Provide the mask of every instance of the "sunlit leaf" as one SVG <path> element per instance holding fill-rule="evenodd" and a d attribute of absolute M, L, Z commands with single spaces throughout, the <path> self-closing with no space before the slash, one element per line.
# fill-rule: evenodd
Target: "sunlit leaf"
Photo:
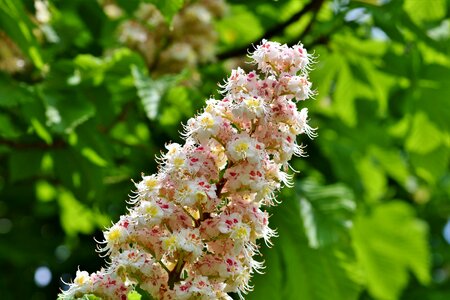
<path fill-rule="evenodd" d="M 106 160 L 105 160 L 97 153 L 92 149 L 86 147 L 82 149 L 81 154 L 87 158 L 88 160 L 97 165 L 101 167 L 103 167 L 107 165 L 108 164 Z"/>
<path fill-rule="evenodd" d="M 342 63 L 339 71 L 337 80 L 336 87 L 333 97 L 334 102 L 333 105 L 333 110 L 337 116 L 339 116 L 347 125 L 352 126 L 356 125 L 357 120 L 354 103 L 356 95 L 357 89 L 350 70 L 348 65 Z"/>
<path fill-rule="evenodd" d="M 405 10 L 417 24 L 422 24 L 427 21 L 433 21 L 438 20 L 444 17 L 447 6 L 446 0 L 435 0 L 431 1 L 413 0 L 405 0 L 403 6 Z"/>
<path fill-rule="evenodd" d="M 364 190 L 364 197 L 369 201 L 376 201 L 381 199 L 384 194 L 385 196 L 387 185 L 387 179 L 383 169 L 373 161 L 370 157 L 367 156 L 362 158 L 357 161 L 357 169 L 359 173 L 361 182 L 363 186 Z"/>
<path fill-rule="evenodd" d="M 300 202 L 300 212 L 308 241 L 311 248 L 319 248 L 336 242 L 346 234 L 351 226 L 352 215 L 356 208 L 352 192 L 346 186 L 341 184 L 329 185 L 321 185 L 311 179 L 297 183 L 297 196 Z"/>
<path fill-rule="evenodd" d="M 440 146 L 429 152 L 425 154 L 411 153 L 410 155 L 411 161 L 416 173 L 422 178 L 431 184 L 434 184 L 440 180 L 448 171 L 448 166 L 450 159 L 450 152 L 448 146 L 440 145 Z"/>
<path fill-rule="evenodd" d="M 36 118 L 32 118 L 30 121 L 37 135 L 48 144 L 51 144 L 53 140 L 52 136 L 51 135 L 42 123 Z"/>
<path fill-rule="evenodd" d="M 376 160 L 388 175 L 397 180 L 400 184 L 404 185 L 406 182 L 409 175 L 408 167 L 404 158 L 401 153 L 398 149 L 386 148 L 379 147 L 374 145 L 370 150 Z"/>
<path fill-rule="evenodd" d="M 94 211 L 83 205 L 69 192 L 64 190 L 60 190 L 59 193 L 58 201 L 61 211 L 60 217 L 62 226 L 66 233 L 71 236 L 81 233 L 87 234 L 92 232 L 95 229 L 107 225 L 109 221 L 109 218 L 99 213 Z"/>
<path fill-rule="evenodd" d="M 141 300 L 141 296 L 142 297 L 137 291 L 133 291 L 127 294 L 127 299 L 130 300 Z"/>
<path fill-rule="evenodd" d="M 401 291 L 407 283 L 410 271 L 412 271 L 420 282 L 425 283 L 430 282 L 429 265 L 429 254 L 427 238 L 427 228 L 424 222 L 416 219 L 412 207 L 404 203 L 396 201 L 376 206 L 368 214 L 360 213 L 355 220 L 354 227 L 352 231 L 353 241 L 357 256 L 365 275 L 370 293 L 377 299 L 398 299 Z"/>
<path fill-rule="evenodd" d="M 424 113 L 420 112 L 414 116 L 412 124 L 412 128 L 410 133 L 406 140 L 405 146 L 407 150 L 419 154 L 425 154 L 430 152 L 437 148 L 443 141 L 443 136 L 437 127 L 427 117 Z"/>
<path fill-rule="evenodd" d="M 307 238 L 299 231 L 292 228 L 302 228 L 298 203 L 287 201 L 278 207 L 271 219 L 277 226 L 279 238 L 274 239 L 275 246 L 266 252 L 270 260 L 266 269 L 266 274 L 255 277 L 255 290 L 246 298 L 251 299 L 306 299 L 317 300 L 326 299 L 347 300 L 356 299 L 359 291 L 358 272 L 351 263 L 351 256 L 349 252 L 345 253 L 336 248 L 327 247 L 318 249 L 309 248 Z"/>

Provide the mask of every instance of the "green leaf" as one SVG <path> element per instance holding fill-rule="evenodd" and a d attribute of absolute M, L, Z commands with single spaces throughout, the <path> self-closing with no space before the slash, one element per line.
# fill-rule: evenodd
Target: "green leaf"
<path fill-rule="evenodd" d="M 0 73 L 0 107 L 13 107 L 19 104 L 34 101 L 35 97 L 33 89 L 30 87 L 13 80 L 6 76 L 2 76 Z"/>
<path fill-rule="evenodd" d="M 442 142 L 444 137 L 434 123 L 429 120 L 426 114 L 422 112 L 418 112 L 414 117 L 412 124 L 412 129 L 408 137 L 407 137 L 405 146 L 408 151 L 413 152 L 419 154 L 426 154 L 436 149 Z"/>
<path fill-rule="evenodd" d="M 90 200 L 98 199 L 105 191 L 105 186 L 103 182 L 105 174 L 104 171 L 105 167 L 101 167 L 82 155 L 81 150 L 86 145 L 78 145 L 75 147 L 69 147 L 52 151 L 52 156 L 54 163 L 54 170 L 56 175 L 64 186 L 70 189 L 74 194 L 76 198 L 86 202 Z M 100 153 L 103 160 L 106 157 L 95 147 L 95 152 Z M 90 144 L 92 148 L 95 145 Z"/>
<path fill-rule="evenodd" d="M 344 63 L 340 63 L 341 67 L 337 81 L 335 91 L 333 95 L 333 109 L 336 115 L 346 124 L 350 126 L 355 126 L 357 122 L 357 118 L 354 103 L 356 95 L 355 81 L 353 79 L 352 74 L 348 65 Z"/>
<path fill-rule="evenodd" d="M 40 50 L 40 48 L 34 35 L 33 31 L 36 27 L 29 18 L 22 4 L 22 1 L 8 0 L 0 0 L 0 26 L 18 45 L 21 49 L 31 60 L 38 69 L 43 69 L 44 64 Z"/>
<path fill-rule="evenodd" d="M 167 76 L 157 79 L 153 79 L 151 78 L 135 65 L 132 65 L 131 70 L 134 79 L 134 83 L 139 97 L 143 106 L 147 116 L 150 120 L 154 120 L 157 116 L 158 112 L 158 108 L 161 100 L 169 88 L 175 80 L 175 76 Z"/>
<path fill-rule="evenodd" d="M 374 146 L 370 148 L 370 152 L 378 163 L 390 177 L 394 178 L 396 181 L 402 185 L 405 185 L 410 174 L 409 173 L 408 168 L 406 162 L 404 158 L 401 154 L 400 150 L 390 147 L 389 148 L 385 147 Z"/>
<path fill-rule="evenodd" d="M 73 132 L 75 128 L 87 121 L 95 115 L 95 108 L 87 99 L 79 97 L 77 93 L 71 95 L 65 94 L 52 90 L 44 90 L 40 93 L 45 106 L 46 124 L 48 126 L 55 132 L 69 134 Z"/>
<path fill-rule="evenodd" d="M 169 25 L 172 21 L 173 16 L 182 8 L 184 4 L 184 0 L 169 0 L 171 1 L 163 0 L 145 0 L 145 2 L 154 4 L 162 14 L 165 18 Z"/>
<path fill-rule="evenodd" d="M 416 174 L 431 184 L 437 183 L 448 171 L 448 164 L 450 160 L 450 154 L 448 146 L 442 145 L 428 153 L 424 154 L 411 153 L 410 156 L 411 162 L 415 170 Z"/>
<path fill-rule="evenodd" d="M 310 248 L 319 248 L 337 242 L 342 236 L 347 234 L 350 228 L 352 216 L 356 206 L 353 197 L 352 191 L 342 184 L 337 184 L 324 186 L 311 179 L 297 183 L 298 196 L 300 203 L 300 212 Z"/>
<path fill-rule="evenodd" d="M 262 36 L 264 32 L 261 24 L 257 17 L 249 10 L 243 6 L 232 6 L 230 9 L 231 13 L 217 24 L 217 29 L 219 32 L 222 44 L 224 44 L 223 51 L 230 48 L 237 48 L 238 45 L 246 45 L 251 42 Z M 242 24 L 246 24 L 246 26 L 242 26 Z"/>
<path fill-rule="evenodd" d="M 68 191 L 61 189 L 59 192 L 58 202 L 61 210 L 60 218 L 62 226 L 67 235 L 72 236 L 76 235 L 78 233 L 88 234 L 93 232 L 95 228 L 100 228 L 107 225 L 109 221 L 108 217 L 89 209 L 83 205 Z"/>
<path fill-rule="evenodd" d="M 405 0 L 403 6 L 405 11 L 411 18 L 415 22 L 420 25 L 427 21 L 434 21 L 439 20 L 445 17 L 445 13 L 447 8 L 446 0 L 435 0 L 431 1 L 415 0 Z"/>
<path fill-rule="evenodd" d="M 186 88 L 181 86 L 176 86 L 169 89 L 164 98 L 164 104 L 161 110 L 160 117 L 159 115 L 160 124 L 164 126 L 171 126 L 178 125 L 183 119 L 192 116 L 193 112 L 191 99 L 190 101 L 189 97 L 188 92 Z"/>
<path fill-rule="evenodd" d="M 52 201 L 56 198 L 57 194 L 57 191 L 55 187 L 46 181 L 42 180 L 39 180 L 36 184 L 35 188 L 36 190 L 36 197 L 39 201 L 44 202 L 48 202 Z"/>
<path fill-rule="evenodd" d="M 20 131 L 14 124 L 11 120 L 11 118 L 7 115 L 0 114 L 0 137 L 7 138 L 15 138 L 19 137 L 21 133 Z"/>
<path fill-rule="evenodd" d="M 369 156 L 365 156 L 357 160 L 357 164 L 356 166 L 360 176 L 360 180 L 363 186 L 364 190 L 364 198 L 369 201 L 377 201 L 381 199 L 385 194 L 387 186 L 387 179 L 384 170 Z"/>
<path fill-rule="evenodd" d="M 142 296 L 136 291 L 132 291 L 127 294 L 127 300 L 141 300 Z"/>
<path fill-rule="evenodd" d="M 352 232 L 354 246 L 358 260 L 366 276 L 367 283 L 370 294 L 377 299 L 397 299 L 408 281 L 408 272 L 412 271 L 420 282 L 425 284 L 430 281 L 429 266 L 430 259 L 427 238 L 427 227 L 425 223 L 415 218 L 413 207 L 401 202 L 396 201 L 376 206 L 369 214 L 360 213 L 355 220 Z"/>
<path fill-rule="evenodd" d="M 28 178 L 35 176 L 39 174 L 41 169 L 41 164 L 44 153 L 42 150 L 29 150 L 27 151 L 14 151 L 10 154 L 9 159 L 9 168 L 10 180 L 13 182 Z"/>
<path fill-rule="evenodd" d="M 75 67 L 79 70 L 82 80 L 92 79 L 94 85 L 98 85 L 102 82 L 104 77 L 105 67 L 104 63 L 102 59 L 89 54 L 81 54 L 74 59 L 74 63 Z"/>
<path fill-rule="evenodd" d="M 36 118 L 32 118 L 30 121 L 37 135 L 48 144 L 50 145 L 52 143 L 53 139 L 51 135 L 47 130 L 43 124 Z"/>
<path fill-rule="evenodd" d="M 101 167 L 104 167 L 108 165 L 108 162 L 102 158 L 99 154 L 92 149 L 92 148 L 85 147 L 81 150 L 81 154 L 85 157 L 90 161 L 95 164 Z"/>
<path fill-rule="evenodd" d="M 308 242 L 301 229 L 302 223 L 300 218 L 298 201 L 286 201 L 278 206 L 270 220 L 272 227 L 277 228 L 280 237 L 274 240 L 275 247 L 269 249 L 265 248 L 264 253 L 268 263 L 264 274 L 255 276 L 252 281 L 255 286 L 255 291 L 249 294 L 248 299 L 272 299 L 295 300 L 299 299 L 318 300 L 349 300 L 356 299 L 360 289 L 357 282 L 359 275 L 352 262 L 351 251 L 346 251 L 338 248 L 326 247 L 315 249 L 309 247 Z"/>

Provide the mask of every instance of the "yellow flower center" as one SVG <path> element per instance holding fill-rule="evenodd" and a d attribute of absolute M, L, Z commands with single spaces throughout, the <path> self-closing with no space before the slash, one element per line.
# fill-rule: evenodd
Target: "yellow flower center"
<path fill-rule="evenodd" d="M 214 119 L 212 117 L 208 116 L 203 116 L 205 117 L 201 118 L 200 122 L 202 127 L 203 127 L 207 129 L 211 129 L 214 125 Z"/>
<path fill-rule="evenodd" d="M 235 230 L 234 235 L 236 239 L 241 240 L 246 239 L 249 233 L 247 228 L 243 226 L 240 226 Z"/>
<path fill-rule="evenodd" d="M 206 196 L 205 192 L 200 192 L 200 191 L 196 193 L 196 202 L 201 203 L 202 203 L 206 202 L 207 198 L 207 194 Z"/>
<path fill-rule="evenodd" d="M 246 153 L 246 152 L 249 148 L 249 146 L 247 142 L 242 142 L 244 141 L 237 143 L 235 146 L 235 151 L 239 153 Z"/>
<path fill-rule="evenodd" d="M 149 179 L 147 179 L 145 183 L 145 184 L 149 190 L 152 190 L 156 188 L 158 184 L 158 180 L 157 180 L 153 178 Z"/>
<path fill-rule="evenodd" d="M 171 236 L 164 240 L 163 243 L 166 249 L 173 250 L 175 250 L 177 245 L 177 237 L 175 236 Z"/>
<path fill-rule="evenodd" d="M 254 110 L 258 108 L 259 107 L 259 103 L 258 99 L 252 98 L 248 98 L 244 101 L 245 103 L 250 109 Z"/>
<path fill-rule="evenodd" d="M 109 242 L 113 242 L 113 243 L 120 240 L 122 236 L 122 232 L 118 227 L 110 229 L 110 230 L 107 235 L 107 239 Z"/>
<path fill-rule="evenodd" d="M 174 157 L 173 163 L 175 167 L 179 168 L 183 166 L 185 161 L 184 158 L 180 157 L 176 157 L 175 159 Z"/>
<path fill-rule="evenodd" d="M 74 281 L 75 284 L 79 285 L 83 285 L 87 280 L 87 276 L 83 275 L 79 276 L 77 276 Z"/>
<path fill-rule="evenodd" d="M 148 215 L 152 217 L 156 216 L 158 213 L 158 208 L 154 205 L 148 205 L 145 210 Z"/>

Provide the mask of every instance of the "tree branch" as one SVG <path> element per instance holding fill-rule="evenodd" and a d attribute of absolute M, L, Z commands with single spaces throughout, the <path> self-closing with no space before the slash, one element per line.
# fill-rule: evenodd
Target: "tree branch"
<path fill-rule="evenodd" d="M 313 27 L 317 19 L 317 16 L 324 3 L 324 0 L 320 0 L 316 1 L 317 4 L 312 10 L 313 15 L 312 15 L 311 19 L 299 37 L 299 40 L 303 40 L 311 30 Z"/>
<path fill-rule="evenodd" d="M 287 27 L 296 22 L 303 16 L 307 13 L 311 11 L 318 11 L 323 4 L 324 0 L 312 0 L 299 11 L 293 15 L 286 21 L 275 26 L 266 31 L 263 36 L 247 45 L 218 54 L 217 57 L 220 61 L 226 59 L 247 54 L 247 49 L 252 45 L 260 44 L 263 39 L 270 39 L 275 36 L 281 34 Z"/>
<path fill-rule="evenodd" d="M 26 143 L 15 141 L 8 140 L 4 139 L 0 139 L 0 145 L 5 145 L 15 149 L 44 149 L 42 150 L 49 149 L 58 149 L 63 148 L 67 146 L 67 143 L 63 140 L 56 140 L 51 144 L 47 144 L 43 142 L 38 141 L 36 142 Z"/>

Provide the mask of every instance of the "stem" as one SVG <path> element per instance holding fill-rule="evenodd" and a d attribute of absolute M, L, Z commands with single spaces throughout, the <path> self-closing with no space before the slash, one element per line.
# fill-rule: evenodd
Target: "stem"
<path fill-rule="evenodd" d="M 179 259 L 175 268 L 170 272 L 169 273 L 168 286 L 169 284 L 170 289 L 173 289 L 175 283 L 179 281 L 180 281 L 181 277 L 182 269 L 183 271 L 184 266 L 186 263 L 184 260 L 184 255 L 181 255 Z"/>
<path fill-rule="evenodd" d="M 201 224 L 199 224 L 199 220 L 198 220 L 193 216 L 183 207 L 181 207 L 186 214 L 192 219 L 195 225 L 195 227 L 197 227 Z"/>

